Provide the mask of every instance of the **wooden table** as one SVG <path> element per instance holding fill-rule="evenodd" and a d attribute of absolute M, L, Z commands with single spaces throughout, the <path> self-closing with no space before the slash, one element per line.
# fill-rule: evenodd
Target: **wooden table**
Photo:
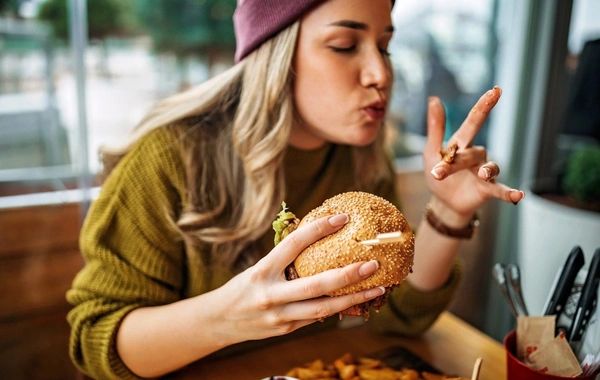
<path fill-rule="evenodd" d="M 483 358 L 479 380 L 506 380 L 506 359 L 504 350 L 502 345 L 460 319 L 447 312 L 442 314 L 436 323 L 420 338 L 403 338 L 376 334 L 364 326 L 331 329 L 318 333 L 228 358 L 210 361 L 199 361 L 181 370 L 168 378 L 183 379 L 241 379 L 258 380 L 271 375 L 283 375 L 291 368 L 321 358 L 327 363 L 348 352 L 358 356 L 365 356 L 392 346 L 403 346 L 443 373 L 457 375 L 470 378 L 477 357 Z"/>

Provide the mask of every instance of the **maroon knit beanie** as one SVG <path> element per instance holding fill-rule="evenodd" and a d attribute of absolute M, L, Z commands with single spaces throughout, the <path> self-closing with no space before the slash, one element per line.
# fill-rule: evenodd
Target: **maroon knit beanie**
<path fill-rule="evenodd" d="M 233 17 L 236 40 L 236 44 L 235 61 L 238 62 L 255 49 L 262 43 L 296 21 L 306 12 L 313 7 L 326 0 L 238 0 L 238 4 Z"/>
<path fill-rule="evenodd" d="M 236 44 L 235 61 L 238 62 L 255 49 L 262 43 L 293 23 L 297 20 L 305 13 L 312 8 L 326 0 L 238 0 L 238 4 L 235 11 L 233 18 L 236 40 Z"/>

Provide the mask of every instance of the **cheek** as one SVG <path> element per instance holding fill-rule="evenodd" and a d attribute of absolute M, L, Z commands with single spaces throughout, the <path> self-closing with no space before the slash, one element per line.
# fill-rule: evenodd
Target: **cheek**
<path fill-rule="evenodd" d="M 299 83 L 295 90 L 295 101 L 298 114 L 303 121 L 309 124 L 315 125 L 317 121 L 327 117 L 325 110 L 331 107 L 329 97 L 323 97 L 324 86 L 316 82 L 308 81 L 309 82 Z"/>
<path fill-rule="evenodd" d="M 299 115 L 304 121 L 314 125 L 316 122 L 330 122 L 330 120 L 338 120 L 344 117 L 344 106 L 347 102 L 351 93 L 351 89 L 348 83 L 348 74 L 340 66 L 333 63 L 322 60 L 314 60 L 311 62 L 304 62 L 297 67 L 297 74 L 294 89 L 295 101 Z"/>

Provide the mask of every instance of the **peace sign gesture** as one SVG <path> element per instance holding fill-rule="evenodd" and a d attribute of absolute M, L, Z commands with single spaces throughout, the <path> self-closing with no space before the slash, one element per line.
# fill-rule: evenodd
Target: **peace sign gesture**
<path fill-rule="evenodd" d="M 469 217 L 489 198 L 498 198 L 508 202 L 517 203 L 525 196 L 523 192 L 496 182 L 495 178 L 499 175 L 500 169 L 495 162 L 487 161 L 487 150 L 481 146 L 473 146 L 473 140 L 483 125 L 489 113 L 497 103 L 502 93 L 498 86 L 488 91 L 480 98 L 458 130 L 452 135 L 444 149 L 443 144 L 443 139 L 445 131 L 445 114 L 443 106 L 437 96 L 429 99 L 427 124 L 428 128 L 428 136 L 423 155 L 426 175 L 426 182 L 435 198 L 457 214 Z"/>

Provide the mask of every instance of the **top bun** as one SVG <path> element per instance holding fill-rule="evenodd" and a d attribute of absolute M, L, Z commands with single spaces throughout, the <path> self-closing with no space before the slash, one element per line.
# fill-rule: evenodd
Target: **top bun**
<path fill-rule="evenodd" d="M 402 282 L 411 271 L 414 254 L 414 236 L 404 216 L 393 204 L 381 197 L 365 192 L 346 192 L 328 199 L 320 206 L 312 210 L 301 220 L 300 225 L 325 216 L 346 213 L 349 218 L 348 223 L 338 231 L 323 238 L 314 243 L 301 252 L 294 262 L 295 269 L 299 277 L 310 276 L 334 268 L 340 268 L 355 262 L 374 260 L 379 262 L 380 268 L 368 278 L 328 294 L 330 297 L 348 294 L 380 286 L 388 289 Z M 358 242 L 375 238 L 379 234 L 398 231 L 402 232 L 403 241 L 369 246 Z"/>

